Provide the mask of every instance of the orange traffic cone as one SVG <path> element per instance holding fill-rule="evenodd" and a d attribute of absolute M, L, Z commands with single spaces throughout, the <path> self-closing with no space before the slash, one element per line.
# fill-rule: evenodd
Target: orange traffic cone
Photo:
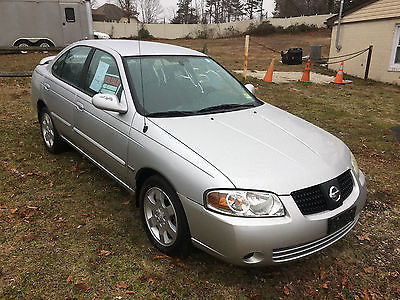
<path fill-rule="evenodd" d="M 274 67 L 274 60 L 273 58 L 268 69 L 265 75 L 263 80 L 266 82 L 272 82 Z"/>
<path fill-rule="evenodd" d="M 339 67 L 338 73 L 337 74 L 333 82 L 336 84 L 344 84 L 343 81 L 343 74 L 344 62 L 342 61 Z"/>
<path fill-rule="evenodd" d="M 310 64 L 311 60 L 309 59 L 308 59 L 305 69 L 305 70 L 302 76 L 301 81 L 302 82 L 311 83 L 310 78 L 310 71 L 311 69 Z"/>

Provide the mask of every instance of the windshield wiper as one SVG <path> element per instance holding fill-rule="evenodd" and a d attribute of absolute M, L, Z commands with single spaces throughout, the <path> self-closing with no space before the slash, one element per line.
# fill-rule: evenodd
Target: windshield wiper
<path fill-rule="evenodd" d="M 192 115 L 195 113 L 188 111 L 166 111 L 162 112 L 158 112 L 150 113 L 145 116 L 149 117 L 173 117 L 188 116 Z"/>
<path fill-rule="evenodd" d="M 242 108 L 248 108 L 257 106 L 257 104 L 252 102 L 253 103 L 239 104 L 223 104 L 215 106 L 207 107 L 196 111 L 196 113 L 215 112 L 221 112 L 234 110 Z"/>

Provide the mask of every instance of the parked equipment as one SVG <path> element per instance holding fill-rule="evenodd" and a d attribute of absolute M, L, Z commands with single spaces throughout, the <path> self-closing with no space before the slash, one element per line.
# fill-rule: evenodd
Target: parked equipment
<path fill-rule="evenodd" d="M 302 64 L 302 56 L 303 52 L 302 48 L 290 48 L 289 50 L 285 51 L 281 51 L 282 63 L 284 64 L 291 65 L 295 65 Z"/>
<path fill-rule="evenodd" d="M 63 47 L 73 42 L 84 39 L 93 39 L 93 28 L 90 4 L 89 0 L 84 1 L 78 0 L 56 0 L 52 1 L 46 0 L 2 0 L 0 3 L 0 24 L 2 31 L 0 38 L 0 47 L 13 47 L 11 46 L 24 47 L 36 46 L 45 47 Z"/>
<path fill-rule="evenodd" d="M 310 59 L 314 61 L 320 61 L 322 57 L 322 45 L 311 45 L 310 48 Z"/>

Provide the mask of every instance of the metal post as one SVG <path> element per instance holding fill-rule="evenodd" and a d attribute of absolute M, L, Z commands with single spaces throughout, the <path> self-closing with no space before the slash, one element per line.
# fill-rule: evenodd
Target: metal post
<path fill-rule="evenodd" d="M 249 41 L 249 35 L 246 35 L 245 40 L 245 48 L 244 55 L 244 59 L 243 76 L 245 80 L 247 76 L 248 59 L 248 55 Z"/>
<path fill-rule="evenodd" d="M 370 45 L 368 50 L 368 54 L 366 66 L 364 78 L 366 80 L 368 79 L 370 66 L 372 54 L 373 49 L 373 45 Z"/>
<path fill-rule="evenodd" d="M 341 0 L 339 14 L 337 29 L 336 36 L 336 42 L 335 44 L 337 51 L 340 51 L 342 48 L 341 44 L 340 46 L 339 43 L 340 34 L 341 24 L 343 10 L 344 0 Z"/>

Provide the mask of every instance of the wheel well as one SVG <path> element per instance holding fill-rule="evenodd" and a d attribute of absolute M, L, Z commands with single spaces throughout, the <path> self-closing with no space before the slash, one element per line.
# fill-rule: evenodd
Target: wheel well
<path fill-rule="evenodd" d="M 139 201 L 140 191 L 145 181 L 152 176 L 156 175 L 161 177 L 162 178 L 176 191 L 174 187 L 167 178 L 157 171 L 153 169 L 149 168 L 143 168 L 138 171 L 135 177 L 136 181 L 135 197 L 135 201 L 136 207 L 139 207 L 140 202 Z"/>
<path fill-rule="evenodd" d="M 40 46 L 40 44 L 44 42 L 48 43 L 50 47 L 54 47 L 55 46 L 53 42 L 51 40 L 47 39 L 42 39 L 38 40 L 35 44 L 35 46 Z"/>
<path fill-rule="evenodd" d="M 13 47 L 14 46 L 18 47 L 20 43 L 25 43 L 29 46 L 32 46 L 33 44 L 30 40 L 23 38 L 21 38 L 17 40 L 13 43 Z"/>
<path fill-rule="evenodd" d="M 37 103 L 37 112 L 39 121 L 40 123 L 40 113 L 43 108 L 46 107 L 45 103 L 41 100 L 40 99 Z"/>

